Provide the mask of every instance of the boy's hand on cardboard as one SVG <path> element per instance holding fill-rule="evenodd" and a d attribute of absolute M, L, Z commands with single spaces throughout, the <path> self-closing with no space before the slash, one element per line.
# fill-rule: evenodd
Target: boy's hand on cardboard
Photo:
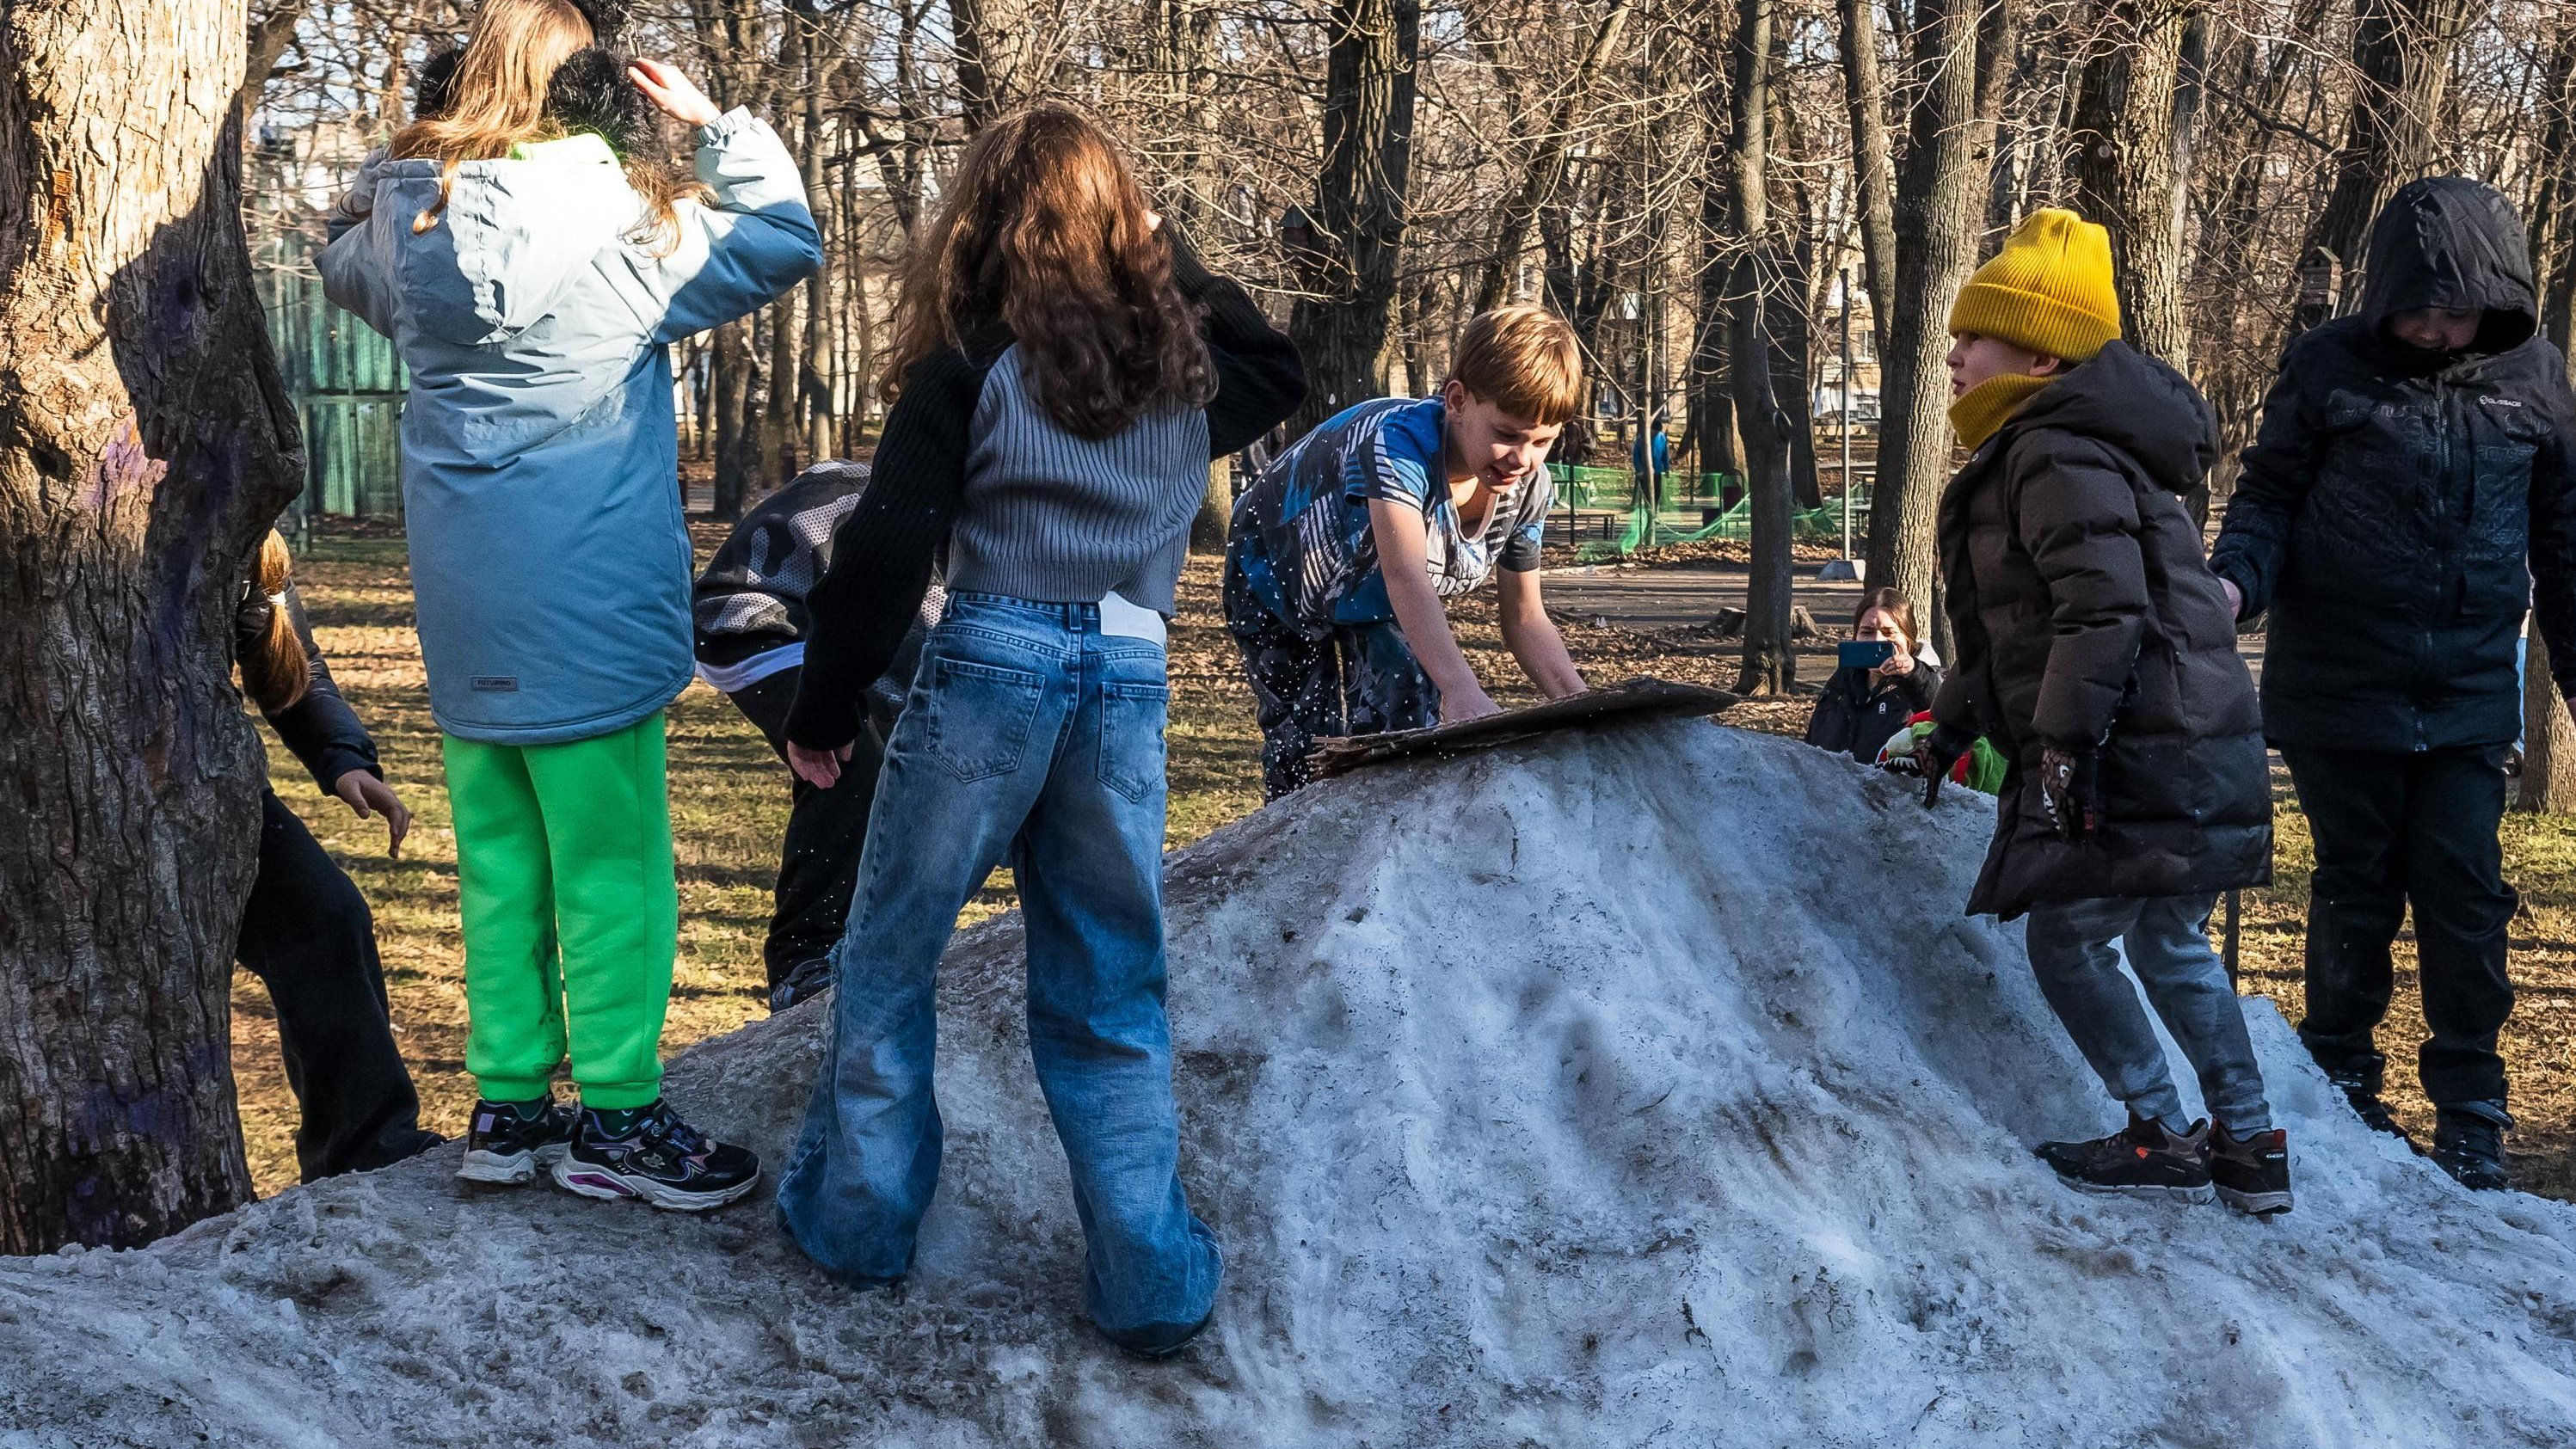
<path fill-rule="evenodd" d="M 1444 694 L 1441 702 L 1440 721 L 1443 725 L 1461 723 L 1501 713 L 1502 709 L 1479 687 L 1467 692 L 1452 692 Z"/>
<path fill-rule="evenodd" d="M 398 860 L 400 847 L 408 832 L 412 816 L 390 786 L 366 769 L 352 769 L 334 781 L 334 793 L 344 800 L 361 820 L 380 812 L 385 818 L 389 834 L 388 857 Z"/>
<path fill-rule="evenodd" d="M 655 60 L 640 57 L 629 66 L 628 78 L 657 108 L 684 124 L 698 126 L 714 121 L 722 114 L 690 79 L 676 68 Z"/>
<path fill-rule="evenodd" d="M 790 741 L 785 748 L 791 768 L 798 777 L 819 789 L 830 789 L 840 777 L 842 765 L 851 757 L 855 741 L 843 745 L 834 750 L 815 750 Z"/>

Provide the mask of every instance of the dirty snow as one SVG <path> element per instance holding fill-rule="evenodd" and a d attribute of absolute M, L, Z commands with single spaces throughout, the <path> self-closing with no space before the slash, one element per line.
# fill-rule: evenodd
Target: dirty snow
<path fill-rule="evenodd" d="M 1958 916 L 1988 821 L 1964 791 L 1927 816 L 1900 783 L 1796 744 L 1685 720 L 1611 727 L 1328 782 L 1173 857 L 1169 892 L 1186 1176 L 1231 1259 L 1216 1330 L 1180 1362 L 1141 1366 L 1100 1345 L 1078 1319 L 1079 1241 L 1059 1158 L 1025 1059 L 1014 921 L 963 937 L 946 967 L 940 1088 L 950 1131 L 946 1176 L 907 1289 L 860 1296 L 824 1280 L 776 1235 L 765 1196 L 707 1221 L 451 1180 L 454 1154 L 288 1193 L 144 1251 L 0 1260 L 0 1446 L 466 1444 L 1269 1446 L 2564 1446 L 2576 1442 L 2576 1209 L 2522 1196 L 2472 1197 L 2344 1113 L 2270 1007 L 2254 1003 L 2254 1032 L 2297 1153 L 2299 1210 L 2279 1221 L 2069 1194 L 2026 1155 L 2031 1140 L 2106 1130 L 2116 1116 L 2035 994 L 2013 929 Z M 776 1160 L 799 1113 L 823 1018 L 809 1007 L 688 1052 L 671 1073 L 675 1100 Z"/>

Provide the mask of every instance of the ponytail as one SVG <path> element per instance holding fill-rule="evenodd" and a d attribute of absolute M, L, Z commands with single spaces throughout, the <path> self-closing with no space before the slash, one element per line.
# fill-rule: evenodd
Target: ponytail
<path fill-rule="evenodd" d="M 291 560 L 285 540 L 272 529 L 260 547 L 252 582 L 253 597 L 246 605 L 264 605 L 265 623 L 237 640 L 238 661 L 246 693 L 263 712 L 273 714 L 291 707 L 304 696 L 310 681 L 310 662 L 283 599 L 291 578 Z M 246 607 L 245 618 L 256 617 Z"/>

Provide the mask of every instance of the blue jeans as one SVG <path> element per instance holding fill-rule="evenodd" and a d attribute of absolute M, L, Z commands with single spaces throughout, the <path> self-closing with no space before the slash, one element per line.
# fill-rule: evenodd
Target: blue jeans
<path fill-rule="evenodd" d="M 871 1287 L 904 1275 L 937 1183 L 943 1132 L 933 1090 L 936 971 L 960 909 L 1008 851 L 1024 913 L 1030 1054 L 1067 1158 L 1087 1251 L 1085 1311 L 1112 1340 L 1147 1352 L 1179 1341 L 1211 1312 L 1222 1261 L 1212 1233 L 1191 1214 L 1178 1172 L 1160 887 L 1166 799 L 1164 737 L 1169 691 L 1160 644 L 1100 634 L 1097 608 L 952 592 L 886 752 L 846 933 L 837 950 L 832 1036 L 778 1195 L 783 1226 L 806 1253 L 839 1279 Z"/>
<path fill-rule="evenodd" d="M 2160 1043 L 2119 960 L 2123 953 L 2158 1016 L 2190 1059 L 2211 1116 L 2239 1135 L 2271 1127 L 2271 1117 L 2238 999 L 2205 932 L 2214 896 L 2102 899 L 2040 904 L 2029 912 L 2026 946 L 2039 986 L 2058 1018 L 2109 1091 L 2136 1115 L 2178 1129 L 2188 1125 Z"/>

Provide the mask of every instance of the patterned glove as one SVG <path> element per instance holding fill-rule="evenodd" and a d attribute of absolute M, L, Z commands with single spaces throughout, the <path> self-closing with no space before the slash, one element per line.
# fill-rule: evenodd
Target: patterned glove
<path fill-rule="evenodd" d="M 1939 724 L 1916 743 L 1912 758 L 1915 771 L 1925 779 L 1924 803 L 1927 809 L 1936 806 L 1941 784 L 1948 776 L 1954 764 L 1973 747 L 1975 736 L 1968 731 L 1948 724 Z"/>
<path fill-rule="evenodd" d="M 2076 843 L 2093 836 L 2098 828 L 2098 757 L 2092 750 L 2069 752 L 2047 745 L 2042 752 L 2039 776 L 2043 807 L 2062 841 Z"/>

